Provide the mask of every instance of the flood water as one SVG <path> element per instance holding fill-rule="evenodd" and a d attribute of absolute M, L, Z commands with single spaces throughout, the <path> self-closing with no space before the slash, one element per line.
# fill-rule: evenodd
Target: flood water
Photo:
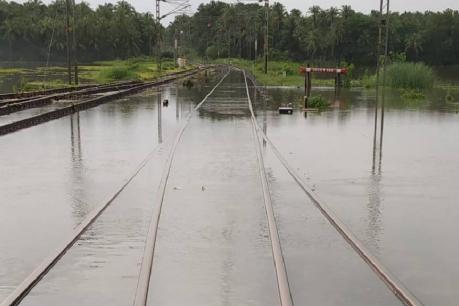
<path fill-rule="evenodd" d="M 259 105 L 258 114 L 260 124 L 266 125 L 268 135 L 282 153 L 315 191 L 340 217 L 366 246 L 426 305 L 455 305 L 459 295 L 457 290 L 459 282 L 459 258 L 452 255 L 459 251 L 456 236 L 459 229 L 458 183 L 459 179 L 459 116 L 456 104 L 446 104 L 440 93 L 433 93 L 423 102 L 404 101 L 395 93 L 387 93 L 381 168 L 377 164 L 373 173 L 374 92 L 363 90 L 354 90 L 343 92 L 340 98 L 335 100 L 333 91 L 328 89 L 315 89 L 315 93 L 321 94 L 334 102 L 334 108 L 326 112 L 304 114 L 298 110 L 293 116 L 281 116 L 271 109 L 278 104 L 298 101 L 302 93 L 297 89 L 270 89 L 273 100 L 263 112 L 263 105 Z M 271 174 L 272 188 L 279 215 L 279 222 L 289 224 L 279 230 L 285 239 L 293 241 L 292 249 L 297 253 L 301 242 L 296 240 L 301 227 L 311 223 L 311 215 L 294 215 L 301 207 L 294 192 L 288 194 L 284 190 L 295 183 L 289 177 L 283 180 L 279 163 L 268 148 L 266 152 L 266 164 Z M 311 240 L 303 242 L 309 252 L 316 253 L 325 240 Z M 316 273 L 317 266 L 312 266 L 312 273 Z M 301 254 L 295 254 L 299 258 L 304 260 Z"/>
<path fill-rule="evenodd" d="M 160 176 L 161 157 L 165 148 L 159 146 L 160 140 L 165 142 L 175 134 L 175 130 L 182 118 L 191 111 L 193 105 L 203 97 L 208 90 L 207 85 L 189 90 L 184 88 L 171 86 L 163 88 L 161 98 L 171 100 L 171 106 L 167 108 L 161 107 L 161 125 L 159 130 L 158 101 L 157 92 L 153 90 L 147 91 L 142 94 L 107 104 L 67 117 L 1 137 L 0 142 L 0 182 L 1 205 L 0 211 L 0 299 L 4 298 L 16 286 L 53 250 L 68 237 L 74 227 L 79 224 L 91 210 L 107 201 L 133 173 L 136 168 L 150 152 L 158 152 L 152 162 L 157 162 L 156 166 L 149 164 L 150 169 Z M 152 185 L 148 191 L 155 191 L 154 183 L 146 180 L 137 179 L 123 195 L 131 192 L 135 196 L 143 197 L 135 188 Z M 123 220 L 125 227 L 134 232 L 141 227 L 133 215 Z M 116 244 L 119 237 L 113 234 L 113 240 L 104 241 L 108 249 L 110 243 Z M 137 198 L 133 197 L 129 201 L 133 206 L 137 205 Z M 147 222 L 149 213 L 139 214 Z M 112 226 L 119 226 L 118 219 Z M 147 197 L 141 201 L 149 201 Z M 143 209 L 151 209 L 147 206 Z"/>
<path fill-rule="evenodd" d="M 22 303 L 28 305 L 132 305 L 147 233 L 165 161 L 180 122 L 217 82 L 215 77 L 207 84 L 189 89 L 174 85 L 162 87 L 161 97 L 153 90 L 38 126 L 0 137 L 0 301 L 4 298 L 55 248 L 64 240 L 89 212 L 115 193 L 150 153 L 152 158 L 131 183 Z M 401 101 L 397 93 L 388 93 L 381 165 L 373 171 L 374 92 L 361 89 L 344 90 L 338 100 L 331 89 L 314 89 L 334 102 L 334 107 L 324 112 L 305 115 L 298 108 L 291 117 L 277 114 L 278 105 L 300 101 L 301 89 L 271 88 L 272 99 L 266 104 L 258 97 L 255 104 L 258 120 L 274 143 L 290 163 L 372 252 L 426 305 L 454 305 L 458 298 L 459 268 L 457 239 L 459 210 L 457 206 L 459 171 L 459 117 L 454 104 L 447 103 L 436 92 L 423 103 Z M 256 155 L 244 84 L 240 73 L 234 71 L 192 118 L 177 149 L 166 191 L 159 229 L 149 293 L 149 305 L 280 305 Z M 293 299 L 296 305 L 356 306 L 401 304 L 328 223 L 287 173 L 268 147 L 264 147 L 265 164 Z M 158 105 L 164 98 L 171 102 L 168 108 Z"/>

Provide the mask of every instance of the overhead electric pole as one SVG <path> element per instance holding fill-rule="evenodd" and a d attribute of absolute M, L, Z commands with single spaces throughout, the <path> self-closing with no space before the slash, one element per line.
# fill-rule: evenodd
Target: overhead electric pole
<path fill-rule="evenodd" d="M 66 48 L 67 58 L 68 78 L 68 83 L 70 86 L 72 82 L 71 69 L 70 49 L 70 32 L 69 34 L 70 28 L 70 0 L 66 0 L 65 3 L 66 7 L 65 12 L 66 10 Z"/>
<path fill-rule="evenodd" d="M 265 17 L 266 21 L 265 26 L 265 33 L 264 52 L 265 68 L 264 71 L 266 75 L 268 72 L 268 66 L 269 46 L 269 0 L 265 0 Z"/>
<path fill-rule="evenodd" d="M 157 28 L 158 26 L 157 33 L 157 59 L 158 71 L 161 71 L 161 27 L 160 4 L 160 0 L 155 0 L 156 4 L 156 14 Z"/>
<path fill-rule="evenodd" d="M 385 92 L 384 88 L 386 83 L 386 76 L 388 60 L 389 39 L 390 15 L 390 0 L 386 0 L 386 10 L 385 19 L 383 25 L 385 28 L 384 50 L 383 69 L 383 78 L 382 82 L 383 86 L 381 104 L 381 113 L 380 136 L 380 162 L 379 169 L 381 172 L 382 149 L 383 147 L 385 112 Z"/>
<path fill-rule="evenodd" d="M 77 52 L 76 33 L 76 27 L 75 8 L 75 0 L 72 0 L 72 31 L 73 41 L 72 46 L 73 52 L 73 57 L 74 75 L 74 79 L 75 85 L 79 85 L 78 70 Z"/>
<path fill-rule="evenodd" d="M 381 170 L 382 158 L 382 152 L 384 129 L 385 103 L 385 91 L 384 89 L 386 81 L 386 70 L 387 70 L 390 28 L 390 0 L 380 0 L 379 21 L 378 30 L 379 28 L 377 47 L 377 60 L 376 83 L 376 97 L 374 131 L 373 158 L 373 172 L 375 173 L 377 163 L 379 166 L 379 170 Z M 379 105 L 381 105 L 381 112 L 379 126 L 379 136 L 378 133 Z M 381 80 L 381 72 L 382 74 L 382 83 Z M 379 137 L 379 144 L 377 140 Z"/>

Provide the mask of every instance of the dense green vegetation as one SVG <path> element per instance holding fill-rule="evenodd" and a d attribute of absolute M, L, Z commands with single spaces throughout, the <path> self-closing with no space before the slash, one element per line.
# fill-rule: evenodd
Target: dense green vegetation
<path fill-rule="evenodd" d="M 160 76 L 181 70 L 181 68 L 176 68 L 172 60 L 167 60 L 162 62 L 162 71 L 159 72 L 153 58 L 144 57 L 140 58 L 135 58 L 124 60 L 102 61 L 89 65 L 79 66 L 80 81 L 83 83 L 97 83 L 101 84 L 125 80 L 151 80 Z M 62 67 L 40 67 L 33 69 L 0 69 L 0 81 L 2 74 L 15 74 L 20 76 L 19 81 L 16 87 L 13 91 L 26 91 L 47 88 L 56 88 L 68 86 L 66 82 L 66 76 L 67 70 Z M 192 69 L 191 65 L 182 69 Z"/>
<path fill-rule="evenodd" d="M 104 4 L 92 10 L 85 1 L 77 4 L 75 12 L 76 18 L 77 52 L 80 62 L 91 62 L 97 60 L 123 59 L 154 54 L 158 31 L 162 31 L 165 54 L 171 55 L 174 38 L 178 39 L 180 48 L 179 53 L 189 57 L 232 58 L 253 59 L 263 54 L 264 8 L 257 4 L 232 4 L 216 2 L 201 5 L 193 16 L 179 16 L 166 28 L 157 24 L 151 14 L 138 13 L 128 2 L 121 1 L 116 4 Z M 325 9 L 315 6 L 304 12 L 298 10 L 286 11 L 282 4 L 274 3 L 270 8 L 270 57 L 274 60 L 292 60 L 297 62 L 326 63 L 333 66 L 343 61 L 359 65 L 375 65 L 375 43 L 377 39 L 378 13 L 374 12 L 367 14 L 356 12 L 349 6 Z M 36 0 L 29 1 L 22 4 L 0 0 L 0 60 L 46 60 L 51 44 L 51 61 L 65 60 L 65 8 L 63 0 L 58 0 L 48 5 Z M 405 53 L 408 61 L 421 62 L 433 65 L 459 64 L 459 11 L 447 10 L 443 12 L 407 13 L 392 13 L 390 49 L 394 54 Z M 258 50 L 254 51 L 256 39 L 258 43 Z"/>
<path fill-rule="evenodd" d="M 215 63 L 230 64 L 249 71 L 254 74 L 254 75 L 261 84 L 271 86 L 295 86 L 304 87 L 304 75 L 300 74 L 299 69 L 303 64 L 302 63 L 289 60 L 270 60 L 268 74 L 264 74 L 264 62 L 260 59 L 255 61 L 251 60 L 234 58 L 228 59 L 218 59 L 214 61 Z M 343 78 L 343 85 L 347 87 L 363 86 L 361 80 L 352 77 L 353 65 L 349 65 L 344 62 L 340 65 L 349 69 L 349 75 Z M 329 87 L 335 84 L 334 78 L 321 78 L 315 77 L 313 80 L 313 86 L 325 86 Z"/>
<path fill-rule="evenodd" d="M 322 110 L 327 108 L 330 107 L 330 103 L 327 99 L 320 95 L 314 95 L 310 97 L 308 101 L 308 108 L 317 109 Z"/>
<path fill-rule="evenodd" d="M 89 62 L 96 60 L 124 59 L 138 56 L 151 54 L 156 40 L 156 33 L 159 28 L 152 15 L 137 13 L 128 2 L 119 2 L 115 5 L 111 4 L 103 4 L 93 11 L 86 2 L 80 2 L 75 7 L 77 46 L 77 53 L 80 61 Z M 14 61 L 22 60 L 27 61 L 46 61 L 49 48 L 51 52 L 50 60 L 55 61 L 63 61 L 66 55 L 65 14 L 65 1 L 59 0 L 47 5 L 37 0 L 32 0 L 22 4 L 0 0 L 0 59 Z"/>
<path fill-rule="evenodd" d="M 96 66 L 88 66 L 84 67 L 90 72 L 86 74 L 86 79 L 93 80 L 99 83 L 104 83 L 123 80 L 150 80 L 161 75 L 169 73 L 174 71 L 178 71 L 179 69 L 175 67 L 173 61 L 162 61 L 162 70 L 160 74 L 157 65 L 152 58 L 132 58 L 134 59 L 109 61 L 96 62 Z"/>
<path fill-rule="evenodd" d="M 387 85 L 394 88 L 413 89 L 428 89 L 433 87 L 435 78 L 434 75 L 433 70 L 429 67 L 422 63 L 412 63 L 400 62 L 391 64 L 387 69 Z"/>

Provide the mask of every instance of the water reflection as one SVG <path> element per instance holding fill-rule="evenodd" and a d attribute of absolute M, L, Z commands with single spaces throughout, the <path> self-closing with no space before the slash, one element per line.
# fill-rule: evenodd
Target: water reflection
<path fill-rule="evenodd" d="M 162 123 L 162 94 L 160 90 L 157 95 L 158 119 L 158 142 L 161 144 L 163 142 Z"/>
<path fill-rule="evenodd" d="M 267 103 L 268 103 L 266 99 L 263 99 L 263 131 L 266 136 L 267 134 L 268 125 L 267 120 Z M 265 139 L 263 137 L 263 147 L 267 148 L 266 147 L 267 143 Z M 258 92 L 257 93 L 256 89 L 254 95 L 255 101 L 256 104 Z"/>
<path fill-rule="evenodd" d="M 386 94 L 384 89 L 377 85 L 376 90 L 376 94 L 374 122 L 373 148 L 372 169 L 372 174 L 381 174 L 382 170 L 383 144 L 384 134 L 385 112 L 385 104 Z M 381 109 L 379 110 L 380 105 L 381 105 Z M 381 95 L 379 94 L 381 90 Z"/>
<path fill-rule="evenodd" d="M 381 210 L 381 189 L 380 191 L 381 175 L 373 175 L 369 177 L 368 188 L 368 201 L 367 205 L 368 215 L 368 222 L 366 232 L 366 243 L 376 255 L 379 255 L 379 236 L 382 229 L 381 220 L 382 215 Z"/>
<path fill-rule="evenodd" d="M 81 162 L 82 158 L 81 142 L 80 129 L 80 117 L 78 112 L 74 114 L 73 113 L 70 117 L 71 133 L 71 146 L 72 160 L 75 164 Z"/>
<path fill-rule="evenodd" d="M 76 223 L 79 223 L 87 214 L 90 210 L 89 206 L 84 199 L 85 199 L 84 169 L 83 160 L 83 155 L 81 141 L 80 115 L 78 112 L 70 116 L 71 148 L 71 159 L 72 163 L 71 170 L 71 175 L 70 194 L 72 201 L 72 213 L 75 218 Z"/>
<path fill-rule="evenodd" d="M 179 95 L 178 85 L 175 86 L 175 90 L 176 108 L 176 120 L 179 121 L 180 117 L 180 112 L 181 104 L 180 100 Z"/>

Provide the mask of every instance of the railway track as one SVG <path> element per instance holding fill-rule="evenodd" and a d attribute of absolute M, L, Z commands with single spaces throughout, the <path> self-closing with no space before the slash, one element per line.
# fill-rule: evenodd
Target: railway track
<path fill-rule="evenodd" d="M 190 70 L 173 73 L 150 82 L 135 81 L 131 81 L 108 84 L 100 85 L 92 85 L 43 91 L 15 94 L 8 94 L 0 95 L 0 116 L 31 108 L 39 107 L 51 104 L 54 101 L 66 99 L 73 99 L 73 100 L 90 95 L 93 95 L 133 88 L 144 85 L 152 84 L 154 85 L 162 80 L 187 74 L 191 71 L 196 71 L 200 69 L 192 69 Z M 5 97 L 15 97 L 15 98 L 6 99 Z"/>
<path fill-rule="evenodd" d="M 204 70 L 213 68 L 216 66 L 209 66 L 205 68 L 198 68 L 171 74 L 150 82 L 141 83 L 135 82 L 129 82 L 126 84 L 107 85 L 75 91 L 55 94 L 49 96 L 39 97 L 34 97 L 22 102 L 6 105 L 0 108 L 0 115 L 19 111 L 35 107 L 39 107 L 51 104 L 54 100 L 84 97 L 88 98 L 86 100 L 73 102 L 68 105 L 61 108 L 23 119 L 7 124 L 0 126 L 0 136 L 66 116 L 76 112 L 85 110 L 149 88 L 156 86 L 160 86 L 178 79 L 189 77 Z"/>
<path fill-rule="evenodd" d="M 344 239 L 405 306 L 419 306 L 424 305 L 402 285 L 377 258 L 372 255 L 365 247 L 313 191 L 309 188 L 281 154 L 259 126 L 256 119 L 249 90 L 249 80 L 257 87 L 255 81 L 250 79 L 243 70 L 244 80 L 256 153 L 259 174 L 267 218 L 276 278 L 281 306 L 293 306 L 294 302 L 291 294 L 286 267 L 283 255 L 269 189 L 264 163 L 261 143 L 262 139 L 269 145 L 282 164 L 300 187 L 312 201 L 322 214 Z M 176 150 L 193 115 L 191 112 L 183 122 L 171 146 L 163 171 L 159 187 L 155 208 L 152 215 L 147 237 L 135 295 L 134 306 L 146 306 L 148 301 L 148 295 L 153 264 L 159 223 L 166 190 Z M 134 172 L 132 176 L 119 188 L 116 193 L 87 216 L 83 222 L 76 228 L 72 235 L 23 281 L 20 285 L 0 306 L 18 305 L 27 295 L 56 264 L 84 233 L 104 212 L 148 163 L 153 157 L 156 148 L 145 159 Z M 193 110 L 198 111 L 230 74 L 231 69 L 220 80 L 207 95 Z"/>
<path fill-rule="evenodd" d="M 93 223 L 101 216 L 104 212 L 126 188 L 149 162 L 162 145 L 159 145 L 151 151 L 139 165 L 130 177 L 126 179 L 122 185 L 117 188 L 115 193 L 104 201 L 90 213 L 88 215 L 65 241 L 56 249 L 38 266 L 24 280 L 5 300 L 0 303 L 0 306 L 10 306 L 19 305 L 21 302 L 30 292 L 73 246 Z M 171 153 L 165 167 L 165 171 L 161 183 L 161 187 L 166 185 L 172 161 L 173 153 L 188 123 L 192 116 L 191 112 L 180 129 L 177 137 L 173 145 Z M 227 72 L 220 81 L 214 88 L 195 109 L 199 109 L 202 105 L 228 75 Z M 148 270 L 145 266 L 142 271 L 146 272 Z M 164 190 L 160 200 L 163 200 Z M 154 230 L 150 235 L 157 232 Z M 153 240 L 149 239 L 150 245 Z M 159 222 L 159 212 L 157 212 L 158 218 Z M 146 260 L 144 265 L 147 265 Z"/>
<path fill-rule="evenodd" d="M 91 84 L 83 85 L 72 87 L 67 87 L 51 89 L 17 93 L 8 93 L 0 94 L 0 105 L 3 105 L 3 103 L 18 102 L 18 100 L 23 100 L 30 99 L 36 97 L 48 95 L 78 91 L 91 88 L 102 88 L 112 86 L 119 86 L 131 84 L 139 84 L 143 82 L 134 80 L 132 81 L 126 81 L 116 82 L 105 84 Z"/>
<path fill-rule="evenodd" d="M 277 280 L 277 284 L 280 301 L 280 306 L 292 306 L 294 305 L 288 281 L 288 278 L 275 219 L 269 190 L 259 138 L 256 128 L 256 122 L 254 117 L 252 117 L 252 129 L 255 148 L 257 155 L 258 167 L 267 217 L 273 257 Z M 134 306 L 146 306 L 148 301 L 148 295 L 150 284 L 151 273 L 154 260 L 155 247 L 158 228 L 166 187 L 176 148 L 191 118 L 190 114 L 176 139 L 170 152 L 167 164 L 162 177 L 159 194 L 156 200 L 159 204 L 154 214 L 151 222 L 140 273 L 134 304 Z M 212 90 L 204 99 L 200 104 L 196 106 L 195 111 L 198 111 L 207 100 L 224 80 L 229 72 Z M 249 104 L 250 110 L 253 107 Z"/>
<path fill-rule="evenodd" d="M 155 248 L 159 222 L 166 189 L 167 183 L 169 178 L 170 172 L 176 149 L 188 125 L 193 114 L 191 112 L 187 117 L 178 134 L 169 153 L 165 168 L 161 179 L 158 196 L 156 199 L 157 207 L 153 213 L 149 229 L 143 258 L 134 302 L 134 306 L 147 306 L 147 301 L 151 274 L 154 258 Z M 230 71 L 228 71 L 212 90 L 209 93 L 193 110 L 198 111 L 201 107 L 229 75 Z"/>
<path fill-rule="evenodd" d="M 243 71 L 251 115 L 253 124 L 258 136 L 264 140 L 270 147 L 277 158 L 299 186 L 312 201 L 316 207 L 332 226 L 343 238 L 362 259 L 384 283 L 395 296 L 406 306 L 423 306 L 422 302 L 417 299 L 373 254 L 364 246 L 352 232 L 311 188 L 309 188 L 298 173 L 290 165 L 270 139 L 267 136 L 257 123 L 255 113 L 254 113 L 247 80 L 250 80 L 255 88 L 259 88 L 256 83 L 254 77 L 247 77 L 247 73 Z"/>

